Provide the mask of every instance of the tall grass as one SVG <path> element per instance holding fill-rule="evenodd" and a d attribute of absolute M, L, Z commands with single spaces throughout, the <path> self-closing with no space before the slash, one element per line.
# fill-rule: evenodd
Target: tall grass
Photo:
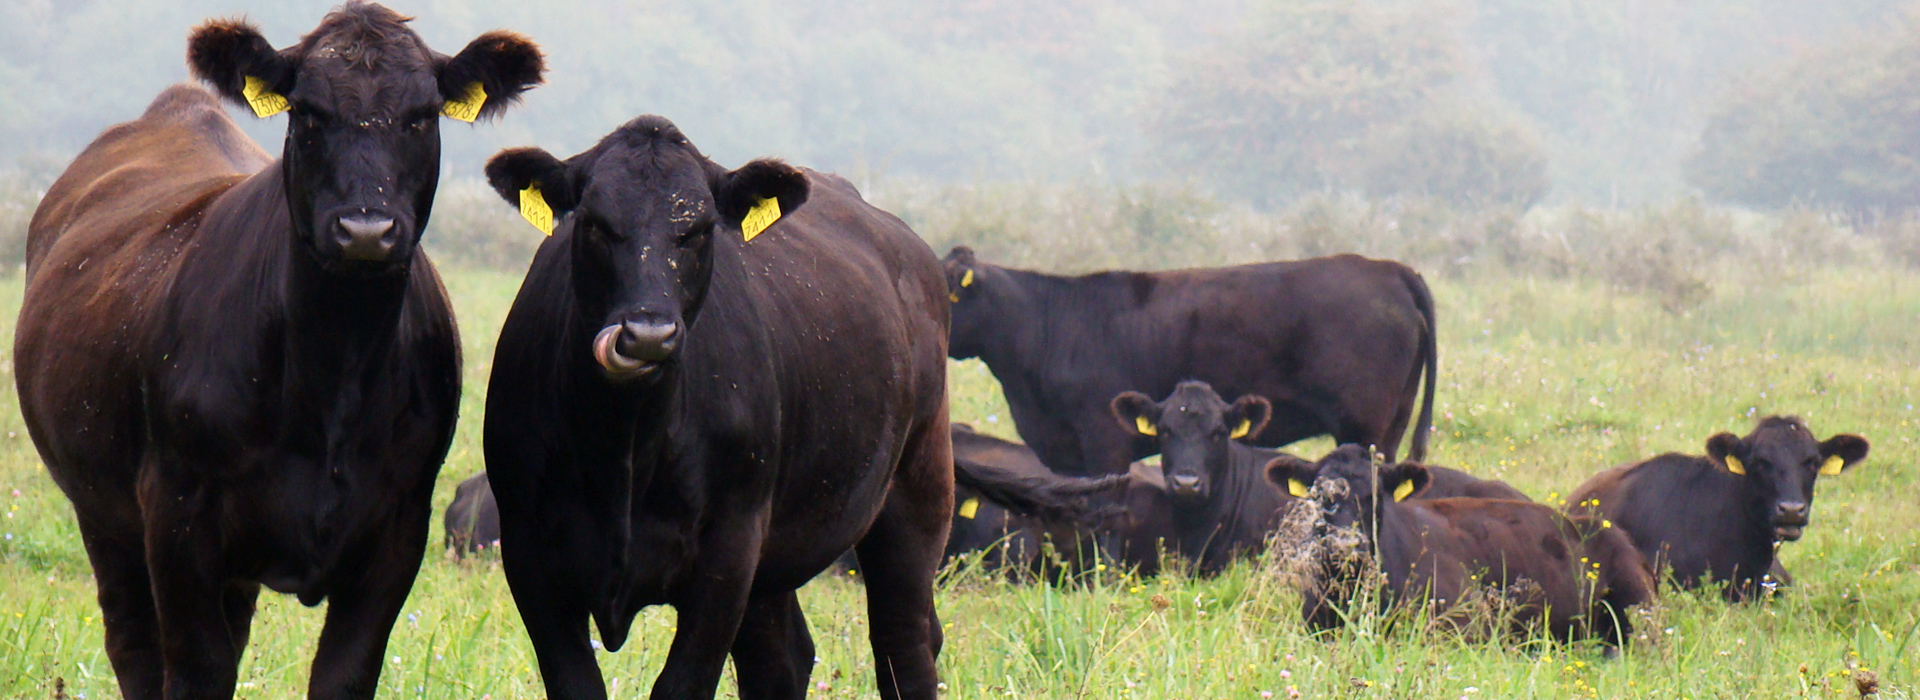
<path fill-rule="evenodd" d="M 1407 258 L 1429 273 L 1440 308 L 1442 364 L 1433 460 L 1508 481 L 1537 499 L 1556 500 L 1598 469 L 1668 451 L 1698 452 L 1713 431 L 1745 431 L 1757 415 L 1802 414 L 1818 433 L 1863 432 L 1875 445 L 1865 465 L 1821 482 L 1813 526 L 1781 555 L 1800 585 L 1773 601 L 1729 607 L 1711 593 L 1671 593 L 1638 617 L 1641 637 L 1615 660 L 1590 645 L 1527 639 L 1478 640 L 1362 616 L 1346 630 L 1310 636 L 1299 621 L 1297 591 L 1267 567 L 1249 562 L 1207 581 L 1172 574 L 1144 581 L 1112 569 L 1073 586 L 1013 585 L 981 572 L 956 571 L 937 594 L 948 640 L 939 665 L 951 698 L 1319 698 L 1597 698 L 1853 697 L 1855 674 L 1876 674 L 1883 697 L 1911 697 L 1920 679 L 1920 476 L 1914 473 L 1920 380 L 1920 276 L 1895 251 L 1905 224 L 1858 225 L 1806 213 L 1760 216 L 1684 204 L 1641 211 L 1429 212 L 1417 205 L 1328 200 L 1274 215 L 1234 209 L 1179 190 L 887 186 L 870 191 L 939 246 L 967 242 L 988 258 L 1037 268 L 1174 267 L 1350 250 Z M 117 697 L 89 572 L 69 507 L 27 443 L 10 380 L 0 386 L 0 697 Z M 458 560 L 430 555 L 392 640 L 381 694 L 393 698 L 534 698 L 542 695 L 533 657 L 495 558 Z M 437 258 L 463 262 L 446 273 L 464 335 L 467 384 L 461 425 L 435 500 L 444 509 L 458 480 L 482 469 L 479 422 L 494 339 L 537 235 L 483 190 L 442 199 L 428 243 Z M 822 578 L 801 592 L 821 658 L 813 677 L 816 698 L 874 696 L 861 586 L 843 578 Z M 242 671 L 241 698 L 301 697 L 323 611 L 266 594 Z M 644 696 L 678 620 L 669 608 L 641 614 L 627 648 L 598 656 L 618 699 Z M 999 389 L 982 365 L 952 364 L 953 416 L 994 434 L 1015 435 Z M 0 341 L 9 340 L 22 286 L 16 275 L 0 283 Z M 466 215 L 496 219 L 499 239 L 463 247 Z M 1677 294 L 1657 279 L 1693 280 L 1705 291 Z M 1315 457 L 1331 445 L 1314 439 L 1291 449 Z M 11 372 L 7 342 L 0 343 L 0 371 Z"/>

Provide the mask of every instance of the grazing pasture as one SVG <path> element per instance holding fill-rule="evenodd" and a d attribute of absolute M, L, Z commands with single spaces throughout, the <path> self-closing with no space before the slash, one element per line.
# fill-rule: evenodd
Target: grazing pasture
<path fill-rule="evenodd" d="M 1613 661 L 1594 646 L 1466 639 L 1370 616 L 1316 639 L 1301 625 L 1296 591 L 1254 563 L 1237 564 L 1217 579 L 1197 580 L 1172 574 L 1141 582 L 1109 568 L 1078 588 L 1014 585 L 970 571 L 946 580 L 936 598 L 948 638 L 939 665 L 949 698 L 1184 698 L 1349 697 L 1372 698 L 1575 698 L 1854 697 L 1854 669 L 1875 674 L 1884 697 L 1911 697 L 1920 678 L 1920 453 L 1920 274 L 1875 265 L 1825 268 L 1762 281 L 1715 276 L 1712 294 L 1681 316 L 1664 309 L 1661 298 L 1578 277 L 1514 274 L 1429 278 L 1440 310 L 1441 371 L 1431 461 L 1512 482 L 1533 498 L 1556 503 L 1594 471 L 1668 451 L 1696 452 L 1714 431 L 1746 432 L 1757 414 L 1798 413 L 1825 433 L 1857 432 L 1874 441 L 1872 457 L 1840 477 L 1821 479 L 1813 526 L 1780 553 L 1799 585 L 1772 602 L 1728 607 L 1713 591 L 1672 593 L 1635 623 L 1639 638 Z M 38 462 L 22 428 L 10 376 L 0 392 L 0 697 L 118 697 L 101 644 L 99 610 L 71 510 Z M 541 695 L 533 654 L 493 552 L 459 561 L 439 553 L 437 538 L 390 644 L 381 698 L 533 698 Z M 436 522 L 461 479 L 482 469 L 478 421 L 495 336 L 519 282 L 519 273 L 454 269 L 445 274 L 465 342 L 467 386 L 460 429 L 435 495 Z M 813 697 L 872 697 L 874 692 L 859 583 L 819 579 L 800 592 L 819 648 Z M 271 593 L 264 595 L 240 678 L 239 698 L 301 698 L 323 612 Z M 660 667 L 675 623 L 671 608 L 642 613 L 625 650 L 599 659 L 617 698 L 639 697 Z M 984 366 L 951 364 L 954 417 L 1001 436 L 1013 435 L 1006 407 Z M 0 283 L 0 348 L 8 347 L 22 284 L 16 274 Z M 1322 439 L 1289 450 L 1314 459 L 1331 446 Z"/>

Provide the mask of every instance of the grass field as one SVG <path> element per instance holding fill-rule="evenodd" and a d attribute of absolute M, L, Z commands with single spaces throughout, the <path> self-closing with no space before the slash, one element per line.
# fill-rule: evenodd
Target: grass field
<path fill-rule="evenodd" d="M 1508 480 L 1537 499 L 1555 499 L 1601 468 L 1670 450 L 1696 452 L 1719 429 L 1744 433 L 1756 415 L 1802 414 L 1818 434 L 1861 432 L 1875 443 L 1869 461 L 1841 477 L 1822 479 L 1813 526 L 1782 554 L 1801 586 L 1772 602 L 1729 607 L 1710 594 L 1673 594 L 1643 614 L 1642 639 L 1611 661 L 1589 646 L 1518 640 L 1475 641 L 1437 632 L 1388 629 L 1372 618 L 1342 632 L 1310 638 L 1298 619 L 1297 594 L 1251 563 L 1205 581 L 1170 576 L 1144 582 L 1112 572 L 1082 587 L 1012 586 L 980 574 L 955 576 L 938 594 L 948 640 L 939 665 L 950 697 L 1080 698 L 1608 698 L 1853 697 L 1855 672 L 1875 674 L 1883 697 L 1911 697 L 1920 679 L 1920 476 L 1914 473 L 1920 354 L 1920 275 L 1874 268 L 1813 271 L 1775 283 L 1717 283 L 1711 296 L 1680 317 L 1649 297 L 1619 294 L 1598 283 L 1519 276 L 1434 283 L 1441 314 L 1442 365 L 1433 461 Z M 0 697 L 117 698 L 88 569 L 69 506 L 37 461 L 6 380 L 0 408 Z M 382 692 L 388 698 L 536 698 L 542 695 L 533 659 L 496 559 L 461 562 L 434 555 L 425 563 L 405 615 L 393 632 Z M 517 274 L 458 270 L 448 275 L 465 337 L 468 380 L 461 429 L 440 481 L 436 504 L 443 509 L 459 480 L 482 469 L 479 428 L 491 345 L 518 282 Z M 822 579 L 801 592 L 819 649 L 815 697 L 874 697 L 860 585 Z M 300 698 L 323 613 L 271 592 L 264 597 L 241 673 L 243 698 Z M 675 617 L 669 608 L 642 614 L 627 648 L 599 659 L 617 698 L 641 697 L 660 666 Z M 1004 436 L 1014 434 L 996 386 L 982 365 L 953 365 L 954 416 Z M 22 290 L 17 276 L 0 284 L 0 351 L 10 358 L 12 323 Z M 1293 449 L 1314 456 L 1330 445 L 1316 440 Z"/>

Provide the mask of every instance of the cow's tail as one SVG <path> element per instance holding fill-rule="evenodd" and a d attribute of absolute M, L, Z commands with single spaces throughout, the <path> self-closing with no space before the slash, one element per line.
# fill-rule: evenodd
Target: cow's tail
<path fill-rule="evenodd" d="M 1010 469 L 964 460 L 955 460 L 955 483 L 978 491 L 982 497 L 1015 513 L 1043 519 L 1096 526 L 1114 517 L 1123 508 L 1122 496 L 1129 479 L 1126 475 L 1085 478 L 1071 477 L 1052 473 Z"/>
<path fill-rule="evenodd" d="M 1437 381 L 1437 325 L 1433 299 L 1430 291 L 1423 278 L 1416 272 L 1409 269 L 1403 275 L 1425 326 L 1419 352 L 1419 361 L 1423 364 L 1424 382 L 1421 408 L 1415 423 L 1407 459 L 1416 462 L 1425 462 L 1432 423 L 1435 392 Z"/>

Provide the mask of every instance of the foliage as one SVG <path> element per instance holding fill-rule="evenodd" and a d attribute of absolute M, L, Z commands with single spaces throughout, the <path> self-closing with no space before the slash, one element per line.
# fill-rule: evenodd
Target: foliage
<path fill-rule="evenodd" d="M 1722 98 L 1702 136 L 1698 152 L 1687 163 L 1688 180 L 1715 198 L 1767 209 L 1803 203 L 1859 211 L 1909 209 L 1920 203 L 1920 140 L 1910 127 L 1920 119 L 1920 31 L 1910 24 L 1900 23 L 1878 34 L 1846 38 L 1754 76 Z"/>

